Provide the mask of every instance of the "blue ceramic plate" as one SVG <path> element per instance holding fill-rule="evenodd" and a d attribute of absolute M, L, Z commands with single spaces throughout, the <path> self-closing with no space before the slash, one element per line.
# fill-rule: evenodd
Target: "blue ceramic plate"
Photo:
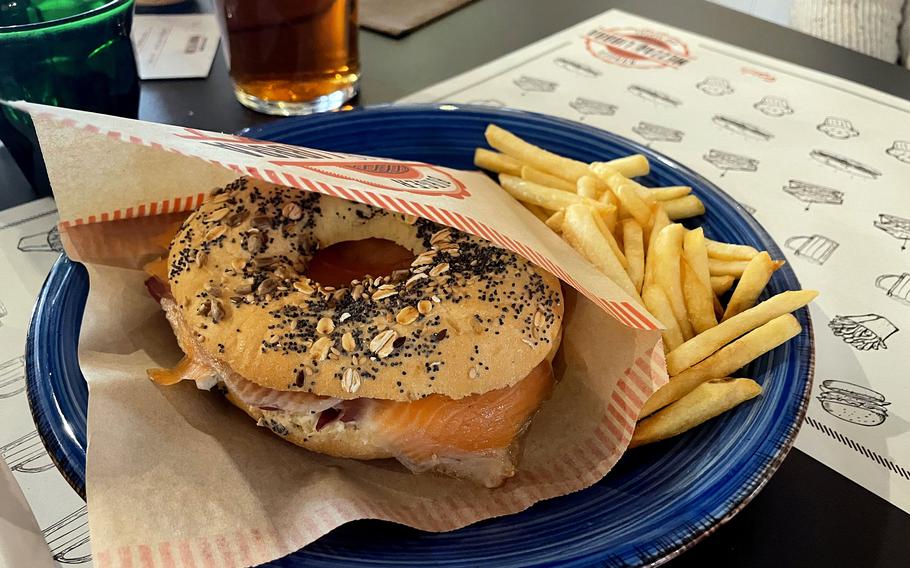
<path fill-rule="evenodd" d="M 687 549 L 741 509 L 770 478 L 791 446 L 806 409 L 813 368 L 812 330 L 806 310 L 797 313 L 804 331 L 794 340 L 756 361 L 743 373 L 764 384 L 764 395 L 678 438 L 629 452 L 605 479 L 585 491 L 543 502 L 520 514 L 484 522 L 446 534 L 429 534 L 387 523 L 363 521 L 341 527 L 305 549 L 278 561 L 272 566 L 445 566 L 450 567 L 555 565 L 568 566 L 625 566 L 659 564 Z M 492 121 L 548 149 L 586 162 L 641 152 L 649 157 L 653 172 L 642 181 L 647 186 L 691 185 L 706 205 L 709 214 L 692 222 L 702 226 L 711 238 L 767 249 L 773 257 L 782 258 L 779 248 L 753 218 L 725 193 L 692 171 L 636 143 L 588 126 L 537 114 L 473 107 L 393 106 L 285 120 L 243 132 L 247 136 L 331 150 L 429 162 L 457 168 L 472 168 L 473 148 L 484 144 L 483 129 Z M 88 284 L 83 267 L 62 258 L 54 267 L 39 298 L 28 337 L 27 356 L 29 398 L 40 432 L 58 465 L 79 493 L 84 492 L 87 389 L 77 363 L 77 340 Z M 767 294 L 800 287 L 788 265 L 773 275 Z"/>

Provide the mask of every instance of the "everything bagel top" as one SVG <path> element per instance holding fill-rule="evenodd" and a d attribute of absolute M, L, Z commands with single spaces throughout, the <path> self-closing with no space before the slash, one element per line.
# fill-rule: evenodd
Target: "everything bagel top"
<path fill-rule="evenodd" d="M 275 390 L 302 391 L 344 399 L 365 398 L 411 400 L 435 393 L 457 398 L 514 385 L 548 355 L 559 336 L 564 305 L 558 279 L 519 256 L 481 239 L 435 223 L 323 195 L 242 178 L 218 191 L 185 221 L 172 242 L 168 259 L 168 278 L 171 291 L 189 327 L 207 352 L 250 381 Z M 313 252 L 338 242 L 371 238 L 388 239 L 416 254 L 410 267 L 388 276 L 355 280 L 343 287 L 324 286 L 303 276 Z"/>

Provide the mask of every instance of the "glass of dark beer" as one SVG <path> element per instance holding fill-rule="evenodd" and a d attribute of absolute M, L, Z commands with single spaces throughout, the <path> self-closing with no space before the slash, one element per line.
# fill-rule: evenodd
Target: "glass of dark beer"
<path fill-rule="evenodd" d="M 357 93 L 360 73 L 358 51 L 357 20 L 357 0 L 217 0 L 223 28 L 223 41 L 236 97 L 241 104 L 256 111 L 278 115 L 298 115 L 337 109 Z"/>

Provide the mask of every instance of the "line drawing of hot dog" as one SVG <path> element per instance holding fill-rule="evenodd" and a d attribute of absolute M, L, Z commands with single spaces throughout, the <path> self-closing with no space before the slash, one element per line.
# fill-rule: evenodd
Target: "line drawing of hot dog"
<path fill-rule="evenodd" d="M 833 169 L 852 175 L 874 180 L 883 174 L 874 168 L 852 159 L 826 150 L 814 149 L 809 154 L 811 158 Z"/>
<path fill-rule="evenodd" d="M 636 84 L 632 84 L 627 87 L 627 91 L 632 94 L 649 102 L 661 105 L 676 107 L 681 105 L 682 101 L 666 93 L 656 90 L 652 88 Z"/>
<path fill-rule="evenodd" d="M 573 60 L 562 57 L 558 57 L 552 61 L 557 66 L 568 71 L 584 77 L 594 78 L 600 76 L 602 73 L 588 66 Z"/>
<path fill-rule="evenodd" d="M 33 431 L 5 445 L 0 447 L 0 455 L 5 460 L 11 471 L 22 473 L 40 473 L 53 468 L 54 464 L 43 445 L 37 431 Z"/>
<path fill-rule="evenodd" d="M 47 542 L 55 561 L 64 564 L 81 564 L 91 560 L 87 511 L 87 507 L 83 506 L 64 517 L 43 530 L 44 537 Z"/>
<path fill-rule="evenodd" d="M 775 135 L 753 124 L 724 115 L 717 114 L 713 116 L 712 120 L 715 124 L 724 129 L 735 134 L 741 135 L 751 139 L 766 141 L 771 140 Z"/>

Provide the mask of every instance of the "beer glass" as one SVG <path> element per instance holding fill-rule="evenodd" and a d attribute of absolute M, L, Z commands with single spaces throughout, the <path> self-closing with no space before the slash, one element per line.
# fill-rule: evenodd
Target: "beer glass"
<path fill-rule="evenodd" d="M 263 113 L 279 115 L 298 115 L 337 109 L 358 92 L 359 71 L 356 0 L 218 0 L 218 10 L 223 30 L 224 47 L 236 98 L 244 106 Z"/>

